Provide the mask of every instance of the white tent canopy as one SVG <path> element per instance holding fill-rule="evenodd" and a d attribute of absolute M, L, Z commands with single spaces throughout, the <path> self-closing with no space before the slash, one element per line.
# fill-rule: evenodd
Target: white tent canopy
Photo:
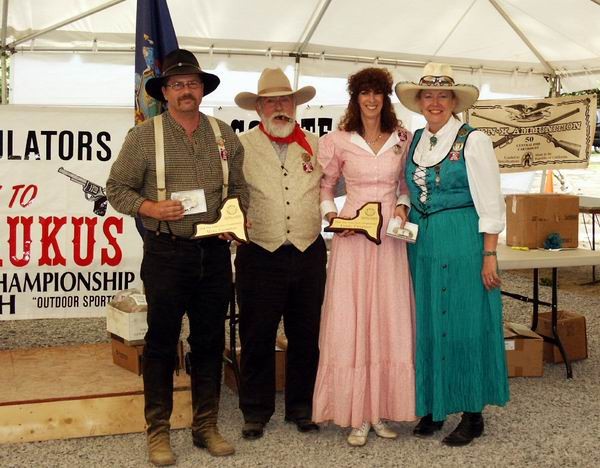
<path fill-rule="evenodd" d="M 600 0 L 378 0 L 364 3 L 353 0 L 251 0 L 245 1 L 167 0 L 180 46 L 197 52 L 204 68 L 257 72 L 265 66 L 290 66 L 288 73 L 301 83 L 312 76 L 344 78 L 359 66 L 371 63 L 388 66 L 396 79 L 416 79 L 424 64 L 430 61 L 450 62 L 457 70 L 459 80 L 481 86 L 487 83 L 490 92 L 540 96 L 548 94 L 547 77 L 559 76 L 564 92 L 598 87 L 600 73 Z M 79 52 L 75 65 L 112 63 L 116 65 L 115 74 L 132 77 L 136 0 L 0 0 L 2 19 L 1 42 L 3 50 L 12 56 L 15 72 L 11 81 L 12 91 L 36 85 L 26 79 L 31 69 L 18 63 L 43 63 L 47 72 L 65 76 L 63 65 L 73 61 L 73 52 Z M 99 84 L 90 77 L 94 89 L 101 90 L 106 78 Z M 224 96 L 215 103 L 231 102 Z M 21 65 L 28 73 L 18 74 Z"/>

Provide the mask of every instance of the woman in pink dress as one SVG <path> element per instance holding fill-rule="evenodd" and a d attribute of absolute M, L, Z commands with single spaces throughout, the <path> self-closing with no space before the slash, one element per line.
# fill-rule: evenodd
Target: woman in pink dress
<path fill-rule="evenodd" d="M 319 341 L 320 357 L 313 401 L 313 421 L 318 422 L 330 421 L 342 427 L 353 427 L 347 442 L 354 447 L 366 444 L 371 427 L 379 437 L 394 438 L 398 435 L 384 424 L 383 420 L 410 421 L 415 420 L 414 365 L 414 308 L 405 242 L 382 234 L 380 246 L 354 231 L 345 231 L 334 236 L 329 264 Z M 366 68 L 349 77 L 350 102 L 337 130 L 320 139 L 318 159 L 324 173 L 321 185 L 321 211 L 328 221 L 338 214 L 333 199 L 334 188 L 340 176 L 345 177 L 347 197 L 339 217 L 350 218 L 356 216 L 358 209 L 368 202 L 381 202 L 384 232 L 391 217 L 406 221 L 409 202 L 407 188 L 404 181 L 404 163 L 412 136 L 397 120 L 390 101 L 393 79 L 386 69 Z"/>

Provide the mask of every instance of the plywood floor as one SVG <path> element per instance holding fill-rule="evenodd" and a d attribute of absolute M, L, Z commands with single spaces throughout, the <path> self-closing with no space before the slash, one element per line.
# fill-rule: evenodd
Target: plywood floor
<path fill-rule="evenodd" d="M 110 343 L 60 347 L 25 349 L 14 349 L 0 352 L 0 364 L 2 385 L 0 385 L 0 405 L 22 402 L 50 401 L 61 399 L 72 399 L 124 394 L 141 394 L 143 390 L 142 377 L 115 365 L 112 360 Z M 189 378 L 183 371 L 175 378 L 176 389 L 189 388 Z"/>
<path fill-rule="evenodd" d="M 60 347 L 28 349 L 14 349 L 0 352 L 0 443 L 92 436 L 143 431 L 145 424 L 143 417 L 143 387 L 142 378 L 113 364 L 110 343 Z M 191 412 L 189 377 L 182 371 L 175 378 L 174 408 L 171 420 L 172 427 L 186 427 L 190 425 Z"/>

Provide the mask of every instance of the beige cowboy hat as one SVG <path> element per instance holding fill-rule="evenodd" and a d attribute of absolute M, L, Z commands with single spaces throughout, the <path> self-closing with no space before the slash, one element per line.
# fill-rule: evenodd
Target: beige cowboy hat
<path fill-rule="evenodd" d="M 247 110 L 255 110 L 257 99 L 261 97 L 271 97 L 293 95 L 296 101 L 296 105 L 300 105 L 309 101 L 315 96 L 316 92 L 315 87 L 309 86 L 301 88 L 294 92 L 287 77 L 280 68 L 266 68 L 262 72 L 258 82 L 258 93 L 242 92 L 236 95 L 234 99 L 235 103 L 241 108 Z"/>
<path fill-rule="evenodd" d="M 451 66 L 447 64 L 431 62 L 426 65 L 423 70 L 423 74 L 418 84 L 413 82 L 400 82 L 395 85 L 395 93 L 402 104 L 410 110 L 422 114 L 417 98 L 419 91 L 435 89 L 436 90 L 452 90 L 456 98 L 457 103 L 454 112 L 459 113 L 464 111 L 471 107 L 477 100 L 479 96 L 479 92 L 478 88 L 472 85 L 464 84 L 455 84 Z"/>

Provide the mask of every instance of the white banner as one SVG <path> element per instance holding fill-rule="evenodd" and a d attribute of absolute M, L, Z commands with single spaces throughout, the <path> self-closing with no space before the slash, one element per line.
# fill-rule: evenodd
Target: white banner
<path fill-rule="evenodd" d="M 139 286 L 139 266 L 142 250 L 141 240 L 135 229 L 133 219 L 115 212 L 105 201 L 104 187 L 112 163 L 117 155 L 127 130 L 133 125 L 132 109 L 62 108 L 23 106 L 0 106 L 0 166 L 3 175 L 0 188 L 0 320 L 96 316 L 103 315 L 105 305 L 116 291 Z"/>
<path fill-rule="evenodd" d="M 2 176 L 0 183 L 0 320 L 103 316 L 105 305 L 117 290 L 141 286 L 139 272 L 142 255 L 142 244 L 133 219 L 116 212 L 111 206 L 103 203 L 104 187 L 112 164 L 117 156 L 127 131 L 133 124 L 133 110 L 129 108 L 85 108 L 18 106 L 0 106 L 0 165 Z M 334 129 L 344 110 L 342 106 L 317 107 L 298 108 L 298 120 L 304 128 L 322 135 Z M 205 110 L 232 125 L 238 133 L 259 124 L 256 113 L 243 111 L 235 106 Z"/>
<path fill-rule="evenodd" d="M 596 97 L 592 95 L 582 95 L 553 98 L 520 100 L 501 100 L 479 101 L 467 111 L 467 123 L 488 134 L 492 139 L 501 172 L 513 172 L 546 169 L 564 169 L 587 168 L 595 130 L 596 112 Z"/>

